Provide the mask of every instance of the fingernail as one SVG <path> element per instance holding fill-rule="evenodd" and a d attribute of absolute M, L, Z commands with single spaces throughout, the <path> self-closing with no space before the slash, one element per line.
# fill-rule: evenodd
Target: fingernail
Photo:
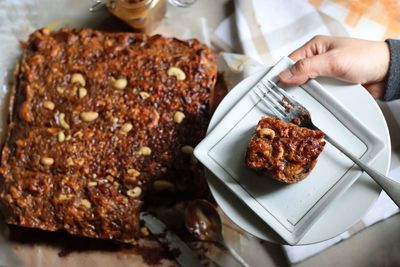
<path fill-rule="evenodd" d="M 289 70 L 284 70 L 286 71 L 281 72 L 279 76 L 280 80 L 286 81 L 290 80 L 293 76 L 291 71 Z"/>

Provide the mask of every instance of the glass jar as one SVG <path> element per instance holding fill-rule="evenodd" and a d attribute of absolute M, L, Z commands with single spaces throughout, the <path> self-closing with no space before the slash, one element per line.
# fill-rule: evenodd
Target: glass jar
<path fill-rule="evenodd" d="M 115 0 L 111 1 L 108 1 L 107 6 L 111 13 L 117 17 L 124 21 L 136 30 L 140 32 L 151 33 L 159 24 L 162 19 L 165 15 L 166 9 L 166 0 Z"/>
<path fill-rule="evenodd" d="M 166 11 L 167 0 L 108 0 L 107 5 L 108 8 L 112 14 L 124 21 L 128 24 L 134 29 L 140 32 L 149 33 L 153 32 L 160 23 L 165 15 Z M 169 0 L 170 3 L 176 6 L 181 7 L 187 7 L 194 3 L 197 0 Z"/>

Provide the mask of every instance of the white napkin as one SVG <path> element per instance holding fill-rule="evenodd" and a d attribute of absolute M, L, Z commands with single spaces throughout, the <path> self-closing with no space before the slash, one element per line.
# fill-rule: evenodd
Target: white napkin
<path fill-rule="evenodd" d="M 354 7 L 350 5 L 346 7 L 342 2 L 347 1 L 307 1 L 288 0 L 284 1 L 262 0 L 251 0 L 245 1 L 235 0 L 235 13 L 223 21 L 217 28 L 212 38 L 213 44 L 223 49 L 230 51 L 243 53 L 266 65 L 272 65 L 280 58 L 287 55 L 295 49 L 299 47 L 314 36 L 319 34 L 349 36 L 360 38 L 380 40 L 389 37 L 387 33 L 396 34 L 391 29 L 378 23 L 370 13 L 374 12 L 374 7 L 364 6 L 366 15 L 360 14 L 352 14 Z M 349 237 L 355 233 L 398 212 L 398 208 L 385 193 L 382 193 L 377 201 L 368 213 L 363 217 L 359 223 L 340 235 L 327 241 L 311 245 L 299 246 L 282 246 L 287 254 L 290 263 L 300 262 Z M 391 131 L 393 152 L 399 146 L 399 138 L 394 134 L 400 131 L 400 101 L 396 101 L 389 103 L 380 103 Z M 392 158 L 389 177 L 400 177 L 400 158 L 397 153 L 392 153 Z"/>

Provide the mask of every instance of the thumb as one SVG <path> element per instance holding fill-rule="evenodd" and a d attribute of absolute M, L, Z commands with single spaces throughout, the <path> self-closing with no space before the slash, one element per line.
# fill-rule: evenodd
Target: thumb
<path fill-rule="evenodd" d="M 291 68 L 284 71 L 280 73 L 279 78 L 282 83 L 289 85 L 297 85 L 304 84 L 308 79 L 312 79 L 322 75 L 329 76 L 331 75 L 331 68 L 329 64 L 329 60 L 327 59 L 326 55 L 317 55 L 310 57 L 301 59 L 294 64 Z"/>

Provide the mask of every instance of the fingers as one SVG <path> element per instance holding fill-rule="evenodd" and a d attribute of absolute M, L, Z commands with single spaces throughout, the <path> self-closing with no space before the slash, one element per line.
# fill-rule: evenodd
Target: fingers
<path fill-rule="evenodd" d="M 305 83 L 308 79 L 316 77 L 322 75 L 329 75 L 331 71 L 330 63 L 326 60 L 327 58 L 323 56 L 327 51 L 329 47 L 329 43 L 332 41 L 331 37 L 325 36 L 316 36 L 308 42 L 298 49 L 292 52 L 289 56 L 292 60 L 296 61 L 296 64 L 290 69 L 282 72 L 279 77 L 282 82 L 291 85 L 297 85 Z"/>
<path fill-rule="evenodd" d="M 333 76 L 331 63 L 333 62 L 329 60 L 326 54 L 323 55 L 318 55 L 301 59 L 294 64 L 291 68 L 280 73 L 279 77 L 280 81 L 288 85 L 297 85 L 304 84 L 307 80 L 321 76 Z"/>
<path fill-rule="evenodd" d="M 379 99 L 384 95 L 385 91 L 385 86 L 383 82 L 377 82 L 379 83 L 365 84 L 363 85 L 371 95 L 374 99 Z"/>
<path fill-rule="evenodd" d="M 292 60 L 296 62 L 304 58 L 306 58 L 309 53 L 308 50 L 309 49 L 308 46 L 309 45 L 308 43 L 306 44 L 292 52 L 288 57 L 292 59 Z"/>
<path fill-rule="evenodd" d="M 324 53 L 326 52 L 329 45 L 328 45 L 331 39 L 330 37 L 326 36 L 315 36 L 309 41 L 301 47 L 292 52 L 288 57 L 295 61 L 298 61 L 304 58 L 313 56 Z"/>

